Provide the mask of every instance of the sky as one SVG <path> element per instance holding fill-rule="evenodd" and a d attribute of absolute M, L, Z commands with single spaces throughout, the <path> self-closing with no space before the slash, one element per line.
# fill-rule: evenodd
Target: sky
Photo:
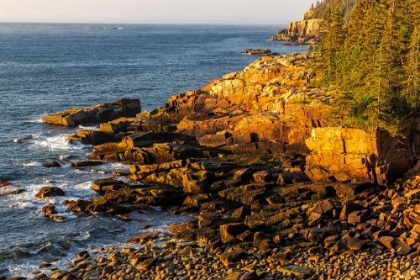
<path fill-rule="evenodd" d="M 122 23 L 185 24 L 225 24 L 272 25 L 287 24 L 292 21 L 300 20 L 304 12 L 309 9 L 314 0 L 195 0 L 0 0 L 0 22 L 30 22 L 53 23 Z"/>

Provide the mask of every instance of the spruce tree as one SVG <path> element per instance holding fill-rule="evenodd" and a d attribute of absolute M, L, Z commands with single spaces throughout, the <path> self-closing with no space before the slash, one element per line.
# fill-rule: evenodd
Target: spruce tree
<path fill-rule="evenodd" d="M 336 101 L 332 115 L 340 118 L 348 124 L 352 126 L 375 129 L 379 126 L 384 127 L 392 132 L 396 132 L 402 128 L 408 115 L 413 112 L 417 112 L 420 104 L 419 79 L 420 19 L 419 0 L 359 0 L 353 9 L 347 28 L 338 28 L 336 23 L 338 18 L 335 10 L 328 13 L 321 34 L 321 41 L 317 48 L 317 63 L 323 69 L 322 82 L 330 84 L 337 84 L 340 94 Z"/>

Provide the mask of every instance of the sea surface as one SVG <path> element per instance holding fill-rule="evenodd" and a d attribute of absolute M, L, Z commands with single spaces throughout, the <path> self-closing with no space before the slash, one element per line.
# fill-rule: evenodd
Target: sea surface
<path fill-rule="evenodd" d="M 92 249 L 111 244 L 122 243 L 129 237 L 144 231 L 140 218 L 152 227 L 148 230 L 163 229 L 169 224 L 189 220 L 189 216 L 172 216 L 157 208 L 150 212 L 137 214 L 130 223 L 115 218 L 98 216 L 82 217 L 67 213 L 61 204 L 64 199 L 87 199 L 97 195 L 91 188 L 91 181 L 109 176 L 113 170 L 123 170 L 127 167 L 120 164 L 106 164 L 93 170 L 76 170 L 69 165 L 72 161 L 85 159 L 93 147 L 76 143 L 68 143 L 64 137 L 82 128 L 67 128 L 48 125 L 41 122 L 41 116 L 73 107 L 91 106 L 103 102 L 114 101 L 123 97 L 141 99 L 143 111 L 161 107 L 169 97 L 175 94 L 204 86 L 208 81 L 233 71 L 240 71 L 258 57 L 241 55 L 241 51 L 247 48 L 268 48 L 281 54 L 307 51 L 305 46 L 285 46 L 283 42 L 271 42 L 266 39 L 275 34 L 282 26 L 220 26 L 162 25 L 113 25 L 11 24 L 1 23 L 0 28 L 0 182 L 12 182 L 12 187 L 0 188 L 0 275 L 19 275 L 34 278 L 33 271 L 43 271 L 38 267 L 45 262 L 52 263 L 55 268 L 65 268 L 75 253 L 83 249 Z M 45 199 L 36 198 L 35 194 L 42 186 L 56 186 L 63 189 L 67 196 Z M 52 203 L 66 219 L 60 223 L 43 217 L 41 207 Z M 42 165 L 53 160 L 60 161 L 61 168 L 47 168 Z M 1 195 L 16 189 L 23 189 L 23 193 L 5 196 Z"/>

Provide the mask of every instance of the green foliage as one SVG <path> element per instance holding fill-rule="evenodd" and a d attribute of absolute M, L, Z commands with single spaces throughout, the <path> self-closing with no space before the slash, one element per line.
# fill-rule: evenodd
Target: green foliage
<path fill-rule="evenodd" d="M 320 82 L 325 85 L 336 84 L 341 93 L 334 105 L 331 115 L 341 120 L 348 125 L 372 129 L 383 127 L 395 133 L 401 129 L 407 116 L 419 113 L 420 95 L 420 29 L 419 20 L 420 16 L 419 1 L 409 0 L 359 0 L 354 7 L 348 24 L 344 28 L 344 19 L 339 7 L 338 2 L 325 13 L 324 21 L 320 33 L 320 42 L 317 46 L 317 56 L 315 62 L 315 67 L 322 71 Z"/>
<path fill-rule="evenodd" d="M 308 53 L 310 53 L 314 52 L 314 48 L 313 45 L 309 45 L 308 49 Z"/>
<path fill-rule="evenodd" d="M 316 47 L 317 56 L 316 61 L 318 62 L 317 66 L 323 68 L 321 80 L 326 83 L 335 83 L 336 78 L 338 77 L 337 72 L 339 70 L 337 66 L 340 61 L 339 54 L 345 39 L 346 30 L 344 27 L 344 20 L 338 4 L 335 4 L 335 6 L 327 11 L 320 27 L 320 43 Z"/>
<path fill-rule="evenodd" d="M 312 11 L 306 19 L 323 19 L 331 8 L 333 6 L 337 4 L 340 11 L 343 16 L 344 20 L 347 22 L 350 16 L 352 10 L 357 1 L 358 0 L 339 0 L 341 1 L 333 0 L 324 0 L 320 2 L 318 0 L 316 4 L 316 5 L 311 5 L 310 11 Z"/>

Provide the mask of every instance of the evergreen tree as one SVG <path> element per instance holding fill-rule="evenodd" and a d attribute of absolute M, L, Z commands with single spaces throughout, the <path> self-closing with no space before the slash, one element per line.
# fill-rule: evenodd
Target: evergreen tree
<path fill-rule="evenodd" d="M 340 49 L 341 49 L 345 39 L 345 33 L 343 17 L 341 13 L 338 5 L 334 5 L 333 9 L 329 9 L 325 15 L 325 17 L 320 26 L 320 42 L 316 47 L 318 67 L 323 69 L 322 82 L 327 83 L 335 83 L 338 69 L 337 64 L 339 61 L 338 56 Z"/>
<path fill-rule="evenodd" d="M 408 45 L 407 55 L 407 59 L 404 68 L 404 77 L 405 75 L 403 93 L 404 97 L 408 100 L 409 103 L 414 109 L 415 116 L 419 114 L 420 98 L 420 16 L 412 18 L 412 31 L 410 39 Z M 417 1 L 410 1 L 409 8 L 409 14 L 420 15 L 420 3 Z"/>
<path fill-rule="evenodd" d="M 340 118 L 348 124 L 354 126 L 375 129 L 379 126 L 395 132 L 402 128 L 405 118 L 411 113 L 417 113 L 420 102 L 419 81 L 420 72 L 419 63 L 420 59 L 419 55 L 420 41 L 419 35 L 420 23 L 419 0 L 359 0 L 354 7 L 347 27 L 343 28 L 344 19 L 339 17 L 336 9 L 328 12 L 322 27 L 320 37 L 321 41 L 317 47 L 317 58 L 315 63 L 322 72 L 322 82 L 330 84 L 337 84 L 340 94 L 336 101 L 332 115 Z"/>

